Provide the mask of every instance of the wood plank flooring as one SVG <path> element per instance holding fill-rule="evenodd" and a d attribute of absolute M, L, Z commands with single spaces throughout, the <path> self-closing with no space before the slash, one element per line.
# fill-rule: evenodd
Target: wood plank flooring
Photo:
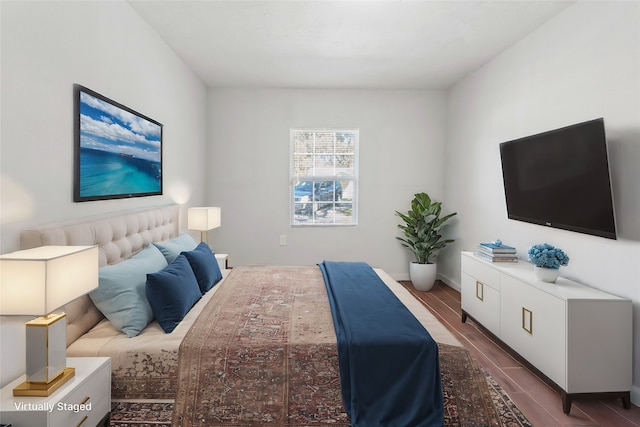
<path fill-rule="evenodd" d="M 434 314 L 460 341 L 474 356 L 478 361 L 494 378 L 532 423 L 537 427 L 576 426 L 631 427 L 640 427 L 640 408 L 632 404 L 631 409 L 624 409 L 620 399 L 600 400 L 574 400 L 569 416 L 563 413 L 560 395 L 511 355 L 504 344 L 497 342 L 488 333 L 478 326 L 469 318 L 466 323 L 461 323 L 461 298 L 459 292 L 438 280 L 430 292 L 422 292 L 415 290 L 410 282 L 400 282 Z"/>

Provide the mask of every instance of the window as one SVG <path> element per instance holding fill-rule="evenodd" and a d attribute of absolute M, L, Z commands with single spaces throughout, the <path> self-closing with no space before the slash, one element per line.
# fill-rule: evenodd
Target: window
<path fill-rule="evenodd" d="M 355 225 L 357 221 L 357 209 L 358 147 L 359 131 L 352 129 L 329 130 L 325 129 L 290 129 L 291 149 L 291 226 L 328 226 Z"/>

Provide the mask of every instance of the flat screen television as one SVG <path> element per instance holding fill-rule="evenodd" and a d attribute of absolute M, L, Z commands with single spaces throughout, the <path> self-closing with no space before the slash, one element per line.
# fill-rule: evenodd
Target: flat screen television
<path fill-rule="evenodd" d="M 607 148 L 604 125 L 605 121 L 601 118 L 501 143 L 500 148 L 504 185 L 508 218 L 612 239 L 616 239 L 616 232 L 614 210 L 609 171 Z"/>

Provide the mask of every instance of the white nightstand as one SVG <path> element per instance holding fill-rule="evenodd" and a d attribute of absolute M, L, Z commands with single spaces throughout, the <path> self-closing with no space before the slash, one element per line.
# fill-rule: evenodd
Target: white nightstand
<path fill-rule="evenodd" d="M 47 427 L 92 426 L 107 424 L 111 406 L 111 370 L 110 357 L 68 357 L 66 366 L 75 368 L 75 376 L 65 384 L 48 397 L 35 397 L 13 396 L 13 388 L 25 380 L 24 375 L 1 389 L 1 402 L 0 423 L 10 424 L 14 427 Z"/>
<path fill-rule="evenodd" d="M 216 253 L 215 255 L 216 259 L 218 262 L 220 270 L 222 271 L 228 268 L 228 254 L 220 254 Z"/>

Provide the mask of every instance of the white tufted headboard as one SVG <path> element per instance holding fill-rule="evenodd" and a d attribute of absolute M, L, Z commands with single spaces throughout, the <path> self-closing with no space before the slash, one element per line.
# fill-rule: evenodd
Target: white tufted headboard
<path fill-rule="evenodd" d="M 62 246 L 85 245 L 99 245 L 99 266 L 111 265 L 122 261 L 134 255 L 152 242 L 164 241 L 179 236 L 179 205 L 173 204 L 150 209 L 130 211 L 111 216 L 89 220 L 85 219 L 77 222 L 47 226 L 21 232 L 21 248 L 25 249 L 41 246 L 58 245 Z M 64 306 L 63 310 L 67 315 L 67 347 L 103 319 L 103 315 L 95 306 L 89 297 L 85 295 Z"/>

